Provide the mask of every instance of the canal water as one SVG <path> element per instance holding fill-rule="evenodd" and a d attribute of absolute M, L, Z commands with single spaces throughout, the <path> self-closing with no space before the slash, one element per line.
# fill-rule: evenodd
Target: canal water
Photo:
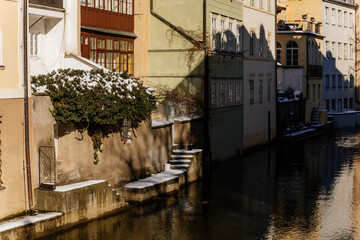
<path fill-rule="evenodd" d="M 237 159 L 231 160 L 216 166 L 209 179 L 190 185 L 174 196 L 161 198 L 156 201 L 130 209 L 124 212 L 79 226 L 46 239 L 58 240 L 83 239 L 97 240 L 120 239 L 132 239 L 136 240 L 159 239 L 163 240 L 176 239 L 186 240 L 203 239 L 360 239 L 360 129 L 334 132 L 292 144 L 286 144 L 257 151 Z"/>

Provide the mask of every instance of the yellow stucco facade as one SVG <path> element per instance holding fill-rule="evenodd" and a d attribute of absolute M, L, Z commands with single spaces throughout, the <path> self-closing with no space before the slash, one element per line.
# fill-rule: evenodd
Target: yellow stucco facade
<path fill-rule="evenodd" d="M 26 176 L 25 170 L 24 109 L 24 92 L 22 84 L 23 80 L 22 39 L 22 21 L 21 2 L 17 1 L 0 0 L 0 99 L 0 114 L 1 118 L 0 129 L 0 169 L 2 173 L 0 176 L 1 183 L 0 184 L 0 219 L 10 216 L 22 213 L 26 210 L 28 205 L 25 180 Z M 34 182 L 35 176 L 32 168 L 32 182 Z M 31 160 L 31 167 L 35 166 L 33 157 Z M 32 139 L 33 134 L 31 130 L 30 139 Z"/>

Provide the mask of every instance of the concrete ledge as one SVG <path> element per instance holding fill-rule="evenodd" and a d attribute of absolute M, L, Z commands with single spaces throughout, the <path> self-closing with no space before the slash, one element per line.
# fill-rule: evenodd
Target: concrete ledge
<path fill-rule="evenodd" d="M 50 212 L 48 213 L 44 213 L 33 216 L 26 216 L 17 218 L 1 223 L 0 224 L 0 239 L 30 239 L 47 235 L 53 233 L 57 231 L 61 228 L 64 223 L 64 214 L 57 212 Z"/>
<path fill-rule="evenodd" d="M 65 224 L 72 224 L 97 218 L 103 215 L 105 215 L 128 205 L 117 195 L 112 190 L 108 185 L 108 182 L 103 180 L 93 180 L 89 181 L 57 187 L 54 191 L 35 189 L 35 205 L 38 210 L 44 211 L 61 212 L 65 214 L 64 216 Z"/>
<path fill-rule="evenodd" d="M 155 121 L 152 121 L 151 127 L 154 128 L 158 128 L 165 127 L 173 125 L 173 123 L 169 121 L 153 120 Z"/>
<path fill-rule="evenodd" d="M 167 194 L 179 190 L 180 186 L 186 183 L 186 170 L 171 170 L 159 173 L 145 179 L 141 179 L 137 181 L 129 183 L 123 186 L 121 190 L 124 197 L 125 201 L 134 202 L 142 202 L 148 200 L 157 196 Z"/>

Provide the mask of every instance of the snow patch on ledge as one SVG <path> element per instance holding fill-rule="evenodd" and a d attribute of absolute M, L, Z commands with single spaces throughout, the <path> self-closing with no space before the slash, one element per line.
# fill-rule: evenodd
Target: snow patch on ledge
<path fill-rule="evenodd" d="M 47 213 L 40 214 L 33 216 L 26 216 L 17 218 L 7 221 L 0 223 L 0 232 L 3 232 L 20 227 L 26 226 L 32 224 L 46 220 L 57 217 L 63 215 L 63 213 L 55 212 L 49 212 Z"/>
<path fill-rule="evenodd" d="M 54 192 L 64 192 L 71 191 L 77 189 L 86 187 L 97 184 L 106 182 L 106 180 L 88 180 L 90 181 L 81 182 L 67 185 L 61 186 L 57 186 Z"/>
<path fill-rule="evenodd" d="M 153 120 L 151 126 L 153 127 L 151 128 L 163 127 L 174 124 L 170 121 L 162 120 Z"/>

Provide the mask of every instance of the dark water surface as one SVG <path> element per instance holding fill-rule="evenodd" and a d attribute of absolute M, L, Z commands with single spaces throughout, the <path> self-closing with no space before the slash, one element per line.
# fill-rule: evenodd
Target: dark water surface
<path fill-rule="evenodd" d="M 258 151 L 244 156 L 239 160 L 230 161 L 217 166 L 209 180 L 193 184 L 174 196 L 159 199 L 158 201 L 130 209 L 125 212 L 89 223 L 46 239 L 62 240 L 79 239 L 103 240 L 112 239 L 159 239 L 163 240 L 176 239 L 285 239 L 360 239 L 360 130 L 346 130 L 324 135 L 293 144 L 284 145 Z"/>

